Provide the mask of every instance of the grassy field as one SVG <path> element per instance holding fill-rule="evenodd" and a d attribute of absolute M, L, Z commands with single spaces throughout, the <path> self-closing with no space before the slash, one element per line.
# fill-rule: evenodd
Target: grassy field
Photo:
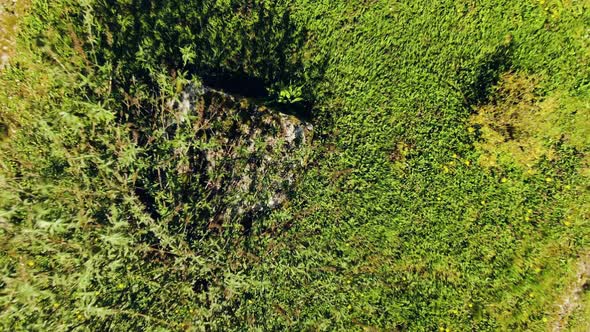
<path fill-rule="evenodd" d="M 0 326 L 6 330 L 182 330 L 495 331 L 551 331 L 559 320 L 573 331 L 587 331 L 588 290 L 582 286 L 576 311 L 563 313 L 558 306 L 581 276 L 577 268 L 590 247 L 590 154 L 590 1 L 487 1 L 320 1 L 298 0 L 156 1 L 32 0 L 20 22 L 9 66 L 0 73 L 0 265 Z M 172 130 L 163 124 L 178 115 L 165 106 L 182 92 L 190 80 L 214 84 L 314 122 L 314 150 L 288 202 L 276 211 L 257 215 L 245 232 L 241 220 L 226 222 L 213 232 L 207 217 L 216 209 L 198 177 L 178 174 L 181 161 L 198 171 L 199 163 L 178 158 L 177 151 L 206 154 L 208 146 L 187 127 Z"/>

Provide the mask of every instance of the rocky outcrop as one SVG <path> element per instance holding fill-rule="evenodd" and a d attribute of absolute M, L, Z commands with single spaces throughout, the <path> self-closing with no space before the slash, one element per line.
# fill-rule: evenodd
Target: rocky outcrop
<path fill-rule="evenodd" d="M 184 121 L 188 114 L 196 114 L 195 137 L 202 145 L 200 160 L 201 181 L 207 189 L 211 206 L 209 228 L 222 227 L 225 222 L 240 219 L 247 224 L 258 215 L 280 207 L 287 201 L 308 160 L 313 129 L 312 125 L 292 115 L 282 113 L 248 99 L 226 93 L 197 84 L 190 84 L 174 104 L 178 111 L 177 121 Z M 179 163 L 177 172 L 181 173 L 190 171 L 183 165 Z"/>

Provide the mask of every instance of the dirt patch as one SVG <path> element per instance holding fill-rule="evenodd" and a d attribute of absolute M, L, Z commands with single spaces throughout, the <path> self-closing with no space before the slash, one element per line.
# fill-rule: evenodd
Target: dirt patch
<path fill-rule="evenodd" d="M 576 276 L 573 286 L 572 284 L 558 306 L 558 315 L 551 328 L 553 332 L 563 331 L 567 328 L 569 319 L 576 310 L 578 310 L 581 304 L 581 298 L 584 291 L 587 291 L 590 281 L 590 252 L 582 256 L 578 264 Z"/>
<path fill-rule="evenodd" d="M 0 70 L 8 66 L 10 58 L 13 56 L 16 48 L 16 38 L 18 26 L 18 20 L 24 13 L 27 3 L 26 1 L 8 0 L 0 0 Z"/>

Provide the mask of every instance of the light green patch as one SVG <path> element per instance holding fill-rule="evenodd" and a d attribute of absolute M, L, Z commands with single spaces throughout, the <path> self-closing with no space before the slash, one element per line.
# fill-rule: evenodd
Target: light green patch
<path fill-rule="evenodd" d="M 501 78 L 489 103 L 478 108 L 476 113 L 470 120 L 472 126 L 478 128 L 481 134 L 481 140 L 475 144 L 480 153 L 479 163 L 485 167 L 516 164 L 530 171 L 543 156 L 551 160 L 555 158 L 554 146 L 559 142 L 566 143 L 581 151 L 590 145 L 590 102 L 586 99 L 558 91 L 549 93 L 547 97 L 542 96 L 540 90 L 542 86 L 540 77 L 520 74 L 506 73 Z"/>

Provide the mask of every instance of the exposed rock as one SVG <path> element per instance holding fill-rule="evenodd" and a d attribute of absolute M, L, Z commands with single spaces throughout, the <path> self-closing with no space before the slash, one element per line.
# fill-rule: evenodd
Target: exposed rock
<path fill-rule="evenodd" d="M 178 113 L 174 120 L 181 124 L 189 118 L 194 119 L 195 138 L 207 143 L 207 148 L 201 151 L 202 165 L 198 171 L 203 173 L 205 185 L 210 192 L 211 207 L 215 210 L 210 215 L 210 224 L 218 227 L 228 221 L 247 218 L 276 209 L 286 202 L 292 189 L 306 165 L 312 139 L 312 125 L 293 116 L 276 111 L 247 99 L 195 84 L 190 84 L 173 104 Z M 178 172 L 187 172 L 189 168 L 185 165 L 177 165 Z"/>

